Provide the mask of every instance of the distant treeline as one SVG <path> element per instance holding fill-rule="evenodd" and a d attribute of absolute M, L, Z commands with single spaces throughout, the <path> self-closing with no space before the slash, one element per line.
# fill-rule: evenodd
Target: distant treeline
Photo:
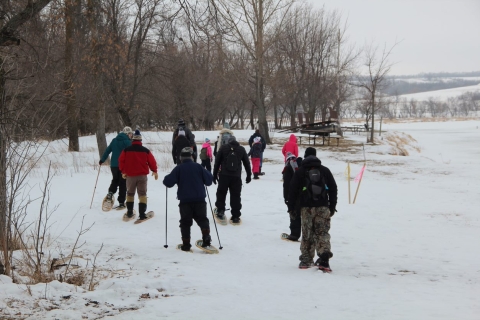
<path fill-rule="evenodd" d="M 410 82 L 403 80 L 393 79 L 389 79 L 388 84 L 383 92 L 388 95 L 399 95 L 416 93 L 432 91 L 437 90 L 449 89 L 476 85 L 480 83 L 480 80 L 455 79 L 449 78 L 447 79 L 433 79 L 429 82 Z"/>
<path fill-rule="evenodd" d="M 471 72 L 456 72 L 450 73 L 446 72 L 430 73 L 421 73 L 414 75 L 390 75 L 389 78 L 402 79 L 421 78 L 425 78 L 430 80 L 436 78 L 441 78 L 462 77 L 480 77 L 480 71 L 475 71 Z"/>

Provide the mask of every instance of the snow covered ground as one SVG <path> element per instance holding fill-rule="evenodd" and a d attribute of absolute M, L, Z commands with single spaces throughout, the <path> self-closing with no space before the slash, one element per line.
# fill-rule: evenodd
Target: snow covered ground
<path fill-rule="evenodd" d="M 418 93 L 410 94 L 405 94 L 400 96 L 401 98 L 414 99 L 418 101 L 425 101 L 429 99 L 429 98 L 433 98 L 438 99 L 446 102 L 448 98 L 452 97 L 456 97 L 461 95 L 467 92 L 475 92 L 480 91 L 480 84 L 477 85 L 468 86 L 462 87 L 449 89 L 430 91 Z"/>
<path fill-rule="evenodd" d="M 92 208 L 89 208 L 96 177 L 98 157 L 94 137 L 81 138 L 82 153 L 68 154 L 64 140 L 49 145 L 49 153 L 29 183 L 41 183 L 49 159 L 54 161 L 57 174 L 53 181 L 51 204 L 61 204 L 50 221 L 55 221 L 50 233 L 60 242 L 49 249 L 52 255 L 67 254 L 75 239 L 83 216 L 87 225 L 95 224 L 84 237 L 86 244 L 79 250 L 77 263 L 82 264 L 87 257 L 92 258 L 103 242 L 104 247 L 96 260 L 101 276 L 94 292 L 57 281 L 30 286 L 30 295 L 25 285 L 13 284 L 8 276 L 0 276 L 0 318 L 5 319 L 115 319 L 420 319 L 480 319 L 480 257 L 478 253 L 480 241 L 480 191 L 479 187 L 480 165 L 480 121 L 383 124 L 383 142 L 394 136 L 411 137 L 408 156 L 394 156 L 389 144 L 365 145 L 367 167 L 355 204 L 348 203 L 348 184 L 344 174 L 348 162 L 352 163 L 352 175 L 357 174 L 363 163 L 362 136 L 346 134 L 350 147 L 318 147 L 318 156 L 333 173 L 339 187 L 338 211 L 332 220 L 332 274 L 325 274 L 314 269 L 298 270 L 299 244 L 280 240 L 280 233 L 288 231 L 288 217 L 282 195 L 281 171 L 283 166 L 281 143 L 289 134 L 274 134 L 277 144 L 267 146 L 264 168 L 265 176 L 244 186 L 242 193 L 242 226 L 217 226 L 223 250 L 217 255 L 208 255 L 195 248 L 193 254 L 178 251 L 174 247 L 180 240 L 178 205 L 174 188 L 168 191 L 168 205 L 166 209 L 166 190 L 161 181 L 172 167 L 168 149 L 171 133 L 143 132 L 145 145 L 153 150 L 161 169 L 158 182 L 149 177 L 148 208 L 156 212 L 156 218 L 139 225 L 122 222 L 122 212 L 101 212 L 101 202 L 111 181 L 108 167 L 101 171 Z M 217 132 L 196 132 L 197 142 L 206 137 L 214 141 Z M 254 131 L 234 131 L 239 140 L 245 142 Z M 195 224 L 192 228 L 192 239 L 201 238 L 200 230 Z M 218 247 L 217 235 L 211 218 L 213 244 Z M 213 185 L 208 190 L 213 205 L 216 189 Z M 352 200 L 357 186 L 352 180 Z M 33 205 L 31 219 L 36 219 Z M 165 230 L 167 220 L 168 226 L 167 240 Z"/>

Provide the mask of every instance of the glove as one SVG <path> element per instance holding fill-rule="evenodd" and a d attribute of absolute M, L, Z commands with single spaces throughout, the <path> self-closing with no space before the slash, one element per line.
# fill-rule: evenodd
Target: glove
<path fill-rule="evenodd" d="M 246 182 L 247 184 L 251 182 L 251 175 L 250 175 L 246 177 Z"/>
<path fill-rule="evenodd" d="M 158 180 L 158 173 L 156 172 L 152 172 L 152 176 L 156 177 L 155 178 L 155 180 Z"/>
<path fill-rule="evenodd" d="M 177 162 L 176 158 L 173 158 L 174 165 L 175 164 L 177 164 Z"/>
<path fill-rule="evenodd" d="M 128 178 L 127 177 L 127 176 L 124 172 L 122 175 L 123 180 L 124 179 Z"/>
<path fill-rule="evenodd" d="M 212 181 L 214 181 L 212 182 L 216 185 L 217 184 L 217 180 L 216 176 L 214 176 Z"/>
<path fill-rule="evenodd" d="M 330 208 L 330 217 L 332 217 L 335 213 L 337 210 L 334 208 Z"/>
<path fill-rule="evenodd" d="M 103 163 L 104 163 L 101 159 L 99 162 L 100 167 Z"/>
<path fill-rule="evenodd" d="M 295 211 L 288 211 L 289 215 L 290 215 L 290 219 L 293 220 L 295 220 L 297 216 L 296 215 Z"/>

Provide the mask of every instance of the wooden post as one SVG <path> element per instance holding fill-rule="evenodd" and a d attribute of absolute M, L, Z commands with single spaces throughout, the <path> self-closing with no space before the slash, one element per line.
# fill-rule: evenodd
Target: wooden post
<path fill-rule="evenodd" d="M 348 194 L 349 204 L 351 204 L 351 176 L 350 165 L 348 162 L 347 170 L 348 186 Z"/>

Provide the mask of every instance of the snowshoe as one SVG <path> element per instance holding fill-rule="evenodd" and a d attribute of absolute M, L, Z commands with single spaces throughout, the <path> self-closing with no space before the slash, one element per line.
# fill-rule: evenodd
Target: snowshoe
<path fill-rule="evenodd" d="M 140 218 L 136 220 L 134 224 L 139 224 L 144 222 L 154 217 L 154 213 L 153 211 L 149 211 L 149 213 L 148 211 L 143 219 L 141 218 L 143 217 L 138 217 Z"/>
<path fill-rule="evenodd" d="M 332 272 L 332 270 L 329 265 L 329 259 L 334 255 L 330 252 L 325 252 L 323 253 L 322 253 L 315 263 L 315 266 L 317 266 L 319 270 L 323 271 L 324 273 L 328 273 Z"/>
<path fill-rule="evenodd" d="M 281 239 L 286 241 L 295 242 L 299 242 L 299 238 L 298 238 L 294 236 L 292 236 L 286 233 L 282 233 L 281 235 Z"/>
<path fill-rule="evenodd" d="M 214 217 L 217 222 L 222 225 L 227 225 L 227 219 L 224 212 L 218 212 L 218 210 L 216 207 L 214 210 Z"/>
<path fill-rule="evenodd" d="M 125 222 L 131 221 L 132 220 L 136 218 L 136 212 L 137 211 L 133 210 L 133 214 L 130 216 L 129 217 L 128 212 L 124 213 L 122 220 Z"/>
<path fill-rule="evenodd" d="M 121 203 L 122 204 L 118 204 L 118 205 L 113 207 L 112 209 L 114 210 L 118 210 L 118 211 L 126 209 L 126 208 L 125 204 Z"/>
<path fill-rule="evenodd" d="M 107 212 L 111 210 L 115 202 L 115 196 L 114 198 L 113 194 L 110 193 L 103 199 L 102 206 L 102 211 Z"/>
<path fill-rule="evenodd" d="M 241 225 L 242 224 L 242 220 L 238 217 L 239 218 L 232 218 L 229 220 L 230 224 L 237 226 Z"/>
<path fill-rule="evenodd" d="M 203 240 L 197 240 L 195 244 L 198 248 L 207 253 L 212 254 L 218 254 L 219 252 L 219 250 L 213 246 L 212 245 L 206 246 L 202 246 L 203 242 Z"/>
<path fill-rule="evenodd" d="M 185 252 L 193 253 L 193 251 L 191 249 L 187 250 L 182 250 L 182 248 L 183 244 L 178 244 L 176 247 L 177 249 Z"/>

